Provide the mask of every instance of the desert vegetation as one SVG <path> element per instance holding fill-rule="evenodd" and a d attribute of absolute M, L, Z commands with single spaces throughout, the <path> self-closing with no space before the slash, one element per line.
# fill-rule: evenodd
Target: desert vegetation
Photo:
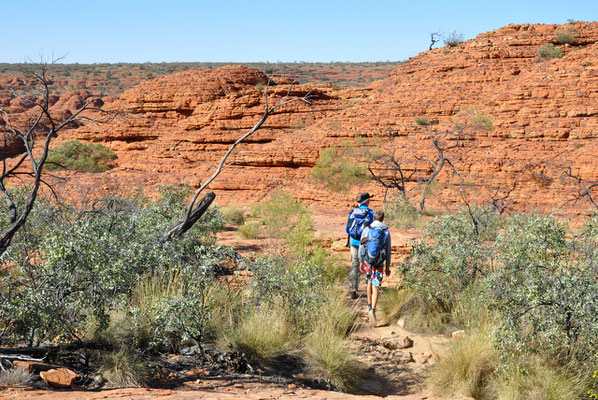
<path fill-rule="evenodd" d="M 382 306 L 390 319 L 404 318 L 406 326 L 413 330 L 436 332 L 463 330 L 464 334 L 450 345 L 430 371 L 427 384 L 435 394 L 446 396 L 456 394 L 484 399 L 523 398 L 581 398 L 589 389 L 592 374 L 597 364 L 596 336 L 598 332 L 595 319 L 598 289 L 596 215 L 588 219 L 582 227 L 575 230 L 549 216 L 521 214 L 504 217 L 489 209 L 469 208 L 456 215 L 447 215 L 437 218 L 426 227 L 426 237 L 416 243 L 409 259 L 402 267 L 405 278 L 405 287 L 384 297 Z"/>

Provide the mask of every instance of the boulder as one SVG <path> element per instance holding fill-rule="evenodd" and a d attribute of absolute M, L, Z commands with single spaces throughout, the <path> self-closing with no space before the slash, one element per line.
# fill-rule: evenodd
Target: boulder
<path fill-rule="evenodd" d="M 73 371 L 67 368 L 57 368 L 44 371 L 40 372 L 40 377 L 49 385 L 56 388 L 62 389 L 66 389 L 70 388 L 74 380 L 78 378 L 78 375 Z"/>

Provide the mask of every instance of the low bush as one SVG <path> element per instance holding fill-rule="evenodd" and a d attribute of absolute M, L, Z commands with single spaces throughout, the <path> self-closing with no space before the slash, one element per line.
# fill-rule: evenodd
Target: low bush
<path fill-rule="evenodd" d="M 310 174 L 313 181 L 331 191 L 344 193 L 354 186 L 365 183 L 369 178 L 368 169 L 357 162 L 358 156 L 357 150 L 352 146 L 348 144 L 344 144 L 341 146 L 324 149 Z"/>
<path fill-rule="evenodd" d="M 297 333 L 291 324 L 286 314 L 288 311 L 281 307 L 271 307 L 265 305 L 250 309 L 247 314 L 241 320 L 224 339 L 228 347 L 242 352 L 248 357 L 249 361 L 262 367 L 272 365 L 278 357 L 285 353 L 297 348 L 298 344 L 298 340 Z"/>
<path fill-rule="evenodd" d="M 262 223 L 265 232 L 268 237 L 280 239 L 286 237 L 293 228 L 300 222 L 302 218 L 308 215 L 308 209 L 304 206 L 302 202 L 293 197 L 290 193 L 283 191 L 276 191 L 267 201 L 259 202 L 252 207 L 251 215 Z"/>
<path fill-rule="evenodd" d="M 202 297 L 200 291 L 204 289 L 205 274 L 203 268 L 198 268 L 204 261 L 228 257 L 224 249 L 212 247 L 209 238 L 223 223 L 216 210 L 209 210 L 198 224 L 179 240 L 161 244 L 159 238 L 185 210 L 184 196 L 179 191 L 163 190 L 163 197 L 154 203 L 142 198 L 134 201 L 114 198 L 96 202 L 93 210 L 76 213 L 69 209 L 60 208 L 42 200 L 37 203 L 26 226 L 17 235 L 8 251 L 3 254 L 2 261 L 11 267 L 0 271 L 0 296 L 4 299 L 0 304 L 0 325 L 6 328 L 2 339 L 14 343 L 24 342 L 30 345 L 48 340 L 70 341 L 81 340 L 86 336 L 84 329 L 90 317 L 96 322 L 96 333 L 109 328 L 112 311 L 127 309 L 134 289 L 144 277 L 166 277 L 170 271 L 179 273 L 187 286 L 186 295 Z M 179 315 L 185 310 L 193 309 L 191 314 L 200 316 L 202 311 L 195 299 L 189 298 L 178 302 L 171 298 L 161 300 L 157 308 Z M 194 339 L 200 334 L 198 321 L 190 325 L 173 317 L 159 328 L 169 330 L 177 325 L 183 330 L 178 334 L 181 340 Z M 165 343 L 162 337 L 158 342 Z"/>
<path fill-rule="evenodd" d="M 412 294 L 406 305 L 420 314 L 433 316 L 431 327 L 440 321 L 448 322 L 461 293 L 477 282 L 477 278 L 492 271 L 496 250 L 490 243 L 495 239 L 501 223 L 500 216 L 489 210 L 471 208 L 458 214 L 438 217 L 426 228 L 426 236 L 414 244 L 410 257 L 404 265 L 406 284 Z"/>
<path fill-rule="evenodd" d="M 488 383 L 488 391 L 493 399 L 502 400 L 574 400 L 583 398 L 587 390 L 587 383 L 573 372 L 574 368 L 563 368 L 544 358 L 534 357 L 529 357 L 518 360 L 517 364 L 503 370 L 497 371 L 495 375 Z"/>
<path fill-rule="evenodd" d="M 385 217 L 387 221 L 391 221 L 392 225 L 404 229 L 424 229 L 426 222 L 416 207 L 408 200 L 400 196 L 398 197 L 391 197 L 385 205 Z"/>
<path fill-rule="evenodd" d="M 319 247 L 314 247 L 307 258 L 308 263 L 314 264 L 320 268 L 320 272 L 326 284 L 332 284 L 344 281 L 348 276 L 348 269 L 345 261 L 342 256 L 337 254 L 331 255 L 323 248 Z"/>
<path fill-rule="evenodd" d="M 306 363 L 311 376 L 315 379 L 330 386 L 332 388 L 347 392 L 352 390 L 356 385 L 359 380 L 360 371 L 351 341 L 330 328 L 317 326 L 315 330 L 306 337 L 304 346 L 303 357 Z"/>
<path fill-rule="evenodd" d="M 254 222 L 245 222 L 244 224 L 240 226 L 238 230 L 241 235 L 245 238 L 250 239 L 257 239 L 261 238 L 260 232 L 261 224 L 262 223 Z"/>
<path fill-rule="evenodd" d="M 560 30 L 555 33 L 555 41 L 559 44 L 571 44 L 575 42 L 576 38 L 576 33 L 575 29 L 571 29 L 561 30 Z"/>
<path fill-rule="evenodd" d="M 229 224 L 237 226 L 242 226 L 245 222 L 245 212 L 242 208 L 234 206 L 228 206 L 223 208 L 222 206 L 221 211 L 224 221 Z"/>
<path fill-rule="evenodd" d="M 581 234 L 568 238 L 566 225 L 556 222 L 553 218 L 535 215 L 519 215 L 511 218 L 509 225 L 500 235 L 497 242 L 502 268 L 492 275 L 491 284 L 501 316 L 501 324 L 497 337 L 499 346 L 504 353 L 512 356 L 537 352 L 547 355 L 564 363 L 573 362 L 583 365 L 595 366 L 598 362 L 598 283 L 596 279 L 598 272 L 598 236 L 593 223 L 589 223 Z"/>
<path fill-rule="evenodd" d="M 450 47 L 456 47 L 460 45 L 464 40 L 464 35 L 461 33 L 456 32 L 458 31 L 454 31 L 450 33 L 443 39 L 445 46 Z"/>
<path fill-rule="evenodd" d="M 563 57 L 563 53 L 561 49 L 557 47 L 556 47 L 552 44 L 546 44 L 544 45 L 538 49 L 538 54 L 540 59 L 547 59 L 545 60 L 556 58 L 561 58 Z"/>
<path fill-rule="evenodd" d="M 46 168 L 50 170 L 56 170 L 63 169 L 90 172 L 103 172 L 111 168 L 113 161 L 117 158 L 116 154 L 103 145 L 90 143 L 86 144 L 76 140 L 72 140 L 63 143 L 60 147 L 50 150 L 48 156 L 46 163 Z"/>
<path fill-rule="evenodd" d="M 132 292 L 130 311 L 132 315 L 138 344 L 142 347 L 147 347 L 177 351 L 182 343 L 188 343 L 192 341 L 200 341 L 208 316 L 206 303 L 207 299 L 204 294 L 208 283 L 206 277 L 189 269 L 183 269 L 176 271 L 167 271 L 161 275 L 152 275 L 142 278 Z"/>

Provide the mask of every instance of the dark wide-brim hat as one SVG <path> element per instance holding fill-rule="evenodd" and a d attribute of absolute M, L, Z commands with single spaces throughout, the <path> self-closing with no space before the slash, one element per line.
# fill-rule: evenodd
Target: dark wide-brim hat
<path fill-rule="evenodd" d="M 362 204 L 368 201 L 372 197 L 369 193 L 365 192 L 366 193 L 361 193 L 357 196 L 356 201 L 360 204 Z"/>

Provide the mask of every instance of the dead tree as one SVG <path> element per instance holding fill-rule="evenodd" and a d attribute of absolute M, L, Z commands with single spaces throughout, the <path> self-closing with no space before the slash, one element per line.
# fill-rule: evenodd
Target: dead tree
<path fill-rule="evenodd" d="M 431 42 L 429 48 L 429 50 L 432 50 L 433 46 L 442 39 L 443 36 L 442 33 L 438 32 L 433 32 L 435 33 L 430 33 L 430 38 Z"/>
<path fill-rule="evenodd" d="M 397 191 L 405 201 L 410 202 L 407 193 L 406 183 L 410 181 L 419 172 L 415 167 L 408 175 L 403 165 L 405 161 L 402 157 L 398 156 L 396 147 L 393 142 L 392 151 L 387 151 L 381 154 L 378 154 L 371 157 L 372 161 L 368 165 L 368 170 L 372 179 L 385 188 L 384 201 L 386 203 L 388 192 L 393 189 Z"/>
<path fill-rule="evenodd" d="M 598 210 L 598 205 L 597 201 L 596 196 L 598 196 L 598 181 L 593 181 L 581 178 L 581 177 L 572 173 L 571 167 L 568 167 L 565 173 L 565 177 L 573 180 L 577 184 L 578 188 L 578 193 L 571 199 L 566 202 L 569 203 L 575 203 L 584 200 L 591 204 L 595 208 Z"/>
<path fill-rule="evenodd" d="M 429 164 L 432 169 L 429 175 L 424 180 L 424 187 L 419 204 L 419 208 L 420 214 L 424 210 L 426 198 L 433 183 L 446 164 L 450 163 L 446 156 L 446 152 L 459 146 L 462 134 L 466 126 L 457 126 L 454 130 L 440 133 L 438 134 L 429 130 L 430 136 L 430 140 L 435 150 L 436 154 L 435 159 L 413 155 L 419 161 L 423 161 Z"/>
<path fill-rule="evenodd" d="M 26 111 L 17 115 L 0 106 L 0 126 L 4 140 L 2 163 L 2 172 L 0 176 L 0 195 L 6 204 L 10 221 L 9 226 L 0 235 L 0 256 L 7 250 L 14 236 L 25 224 L 29 215 L 33 208 L 41 185 L 48 185 L 44 180 L 44 167 L 46 163 L 52 140 L 57 137 L 58 133 L 65 128 L 83 122 L 101 122 L 97 119 L 91 119 L 87 113 L 91 111 L 99 112 L 103 116 L 109 116 L 95 106 L 101 99 L 101 95 L 87 100 L 83 105 L 60 120 L 50 110 L 51 81 L 49 74 L 51 66 L 61 59 L 56 59 L 49 62 L 29 63 L 25 72 L 26 78 L 34 83 L 36 90 L 29 98 L 29 103 Z M 28 187 L 24 204 L 20 204 L 8 188 L 8 181 L 17 177 L 26 179 L 23 183 Z M 22 142 L 23 153 L 19 156 L 10 160 L 7 153 L 7 143 L 12 140 Z"/>
<path fill-rule="evenodd" d="M 198 202 L 199 197 L 214 179 L 230 164 L 225 164 L 228 158 L 236 147 L 262 127 L 266 120 L 280 108 L 290 103 L 300 101 L 310 105 L 313 99 L 311 91 L 300 97 L 291 97 L 295 81 L 291 84 L 285 96 L 280 100 L 271 106 L 268 99 L 268 91 L 273 82 L 271 75 L 264 90 L 265 110 L 260 119 L 250 130 L 234 142 L 223 156 L 220 161 L 215 171 L 206 182 L 204 182 L 194 194 L 187 208 L 185 216 L 165 233 L 161 239 L 164 242 L 172 240 L 181 236 L 191 228 L 205 213 L 216 196 L 212 191 L 208 193 Z"/>

